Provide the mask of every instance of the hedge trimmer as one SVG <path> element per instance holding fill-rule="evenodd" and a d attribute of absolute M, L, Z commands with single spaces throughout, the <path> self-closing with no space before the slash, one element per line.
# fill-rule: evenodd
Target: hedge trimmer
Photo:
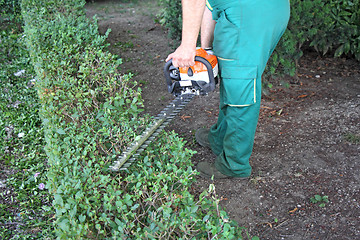
<path fill-rule="evenodd" d="M 200 48 L 196 50 L 195 65 L 190 67 L 182 68 L 175 68 L 172 64 L 171 60 L 166 63 L 164 67 L 164 71 L 168 92 L 174 95 L 175 99 L 164 108 L 157 116 L 147 129 L 129 146 L 127 148 L 110 167 L 111 170 L 116 171 L 127 169 L 155 138 L 188 103 L 192 100 L 195 95 L 205 95 L 214 90 L 217 83 L 218 67 L 217 58 L 213 55 L 208 53 L 203 49 Z"/>

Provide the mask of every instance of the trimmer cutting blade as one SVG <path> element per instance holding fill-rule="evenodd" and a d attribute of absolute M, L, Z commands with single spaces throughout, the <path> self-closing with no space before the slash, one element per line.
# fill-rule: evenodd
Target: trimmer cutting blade
<path fill-rule="evenodd" d="M 125 170 L 133 163 L 140 154 L 171 121 L 193 98 L 196 95 L 205 95 L 214 90 L 217 83 L 218 67 L 217 59 L 214 55 L 208 54 L 204 49 L 196 49 L 195 65 L 188 68 L 175 68 L 172 64 L 171 60 L 166 63 L 164 67 L 164 72 L 168 90 L 172 94 L 177 97 L 163 109 L 157 117 L 155 117 L 153 122 L 143 133 L 140 137 L 137 137 L 138 140 L 129 145 L 127 148 L 112 165 L 110 169 L 114 171 Z"/>

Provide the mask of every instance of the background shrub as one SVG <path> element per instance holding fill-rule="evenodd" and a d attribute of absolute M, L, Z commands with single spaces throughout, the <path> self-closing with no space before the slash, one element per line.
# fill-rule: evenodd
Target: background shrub
<path fill-rule="evenodd" d="M 171 0 L 157 0 L 159 1 L 161 6 L 161 10 L 159 14 L 160 19 L 160 23 L 165 26 L 168 30 L 168 34 L 169 38 L 175 41 L 175 43 L 179 43 L 181 39 L 182 22 L 181 1 Z"/>

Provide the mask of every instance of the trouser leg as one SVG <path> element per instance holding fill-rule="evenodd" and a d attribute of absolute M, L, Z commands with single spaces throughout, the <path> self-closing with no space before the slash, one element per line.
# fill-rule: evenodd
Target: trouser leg
<path fill-rule="evenodd" d="M 211 127 L 209 137 L 209 142 L 214 153 L 217 157 L 215 163 L 216 168 L 225 175 L 237 177 L 245 177 L 250 175 L 251 171 L 251 167 L 249 163 L 249 159 L 252 152 L 256 127 L 258 120 L 260 105 L 260 101 L 250 105 L 241 107 L 224 104 L 224 99 L 223 95 L 224 88 L 221 83 L 220 90 L 220 103 L 219 116 L 216 124 Z M 257 93 L 261 94 L 261 82 L 258 80 Z"/>
<path fill-rule="evenodd" d="M 261 95 L 261 76 L 265 68 L 266 63 L 281 36 L 285 30 L 289 16 L 289 2 L 285 0 L 257 0 L 229 1 L 225 4 L 217 4 L 222 0 L 214 0 L 213 16 L 217 21 L 214 38 L 214 53 L 218 56 L 221 75 L 220 94 L 220 110 L 217 123 L 212 126 L 209 136 L 209 140 L 213 151 L 218 156 L 215 163 L 216 168 L 225 175 L 237 177 L 245 177 L 250 175 L 251 169 L 249 158 L 252 152 L 254 137 L 259 114 Z"/>

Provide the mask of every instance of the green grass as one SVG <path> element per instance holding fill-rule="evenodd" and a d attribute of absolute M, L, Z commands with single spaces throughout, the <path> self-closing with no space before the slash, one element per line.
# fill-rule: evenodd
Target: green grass
<path fill-rule="evenodd" d="M 129 41 L 123 42 L 118 42 L 114 44 L 115 46 L 120 48 L 121 50 L 125 50 L 134 48 L 134 45 L 132 41 L 130 39 Z"/>
<path fill-rule="evenodd" d="M 156 22 L 156 15 L 159 11 L 160 6 L 158 1 L 152 1 L 148 0 L 144 1 L 134 0 L 125 0 L 121 1 L 115 1 L 103 3 L 94 1 L 89 2 L 88 5 L 92 7 L 98 11 L 103 13 L 97 15 L 101 20 L 106 20 L 110 18 L 110 16 L 117 16 L 128 11 L 135 11 L 135 13 L 153 17 Z"/>
<path fill-rule="evenodd" d="M 104 14 L 118 13 L 124 12 L 129 8 L 135 7 L 138 3 L 138 0 L 125 0 L 123 1 L 118 1 L 108 2 L 105 4 L 101 2 L 92 1 L 87 4 L 89 4 L 97 10 L 106 13 Z"/>
<path fill-rule="evenodd" d="M 355 144 L 359 144 L 360 142 L 360 136 L 359 134 L 351 133 L 347 133 L 346 135 L 345 133 L 344 139 L 350 143 Z"/>
<path fill-rule="evenodd" d="M 51 218 L 52 209 L 50 205 L 51 200 L 44 184 L 46 181 L 47 159 L 43 149 L 44 142 L 42 125 L 38 112 L 40 107 L 36 91 L 34 87 L 35 82 L 33 70 L 29 62 L 29 57 L 24 45 L 24 37 L 18 24 L 0 22 L 1 26 L 0 41 L 0 117 L 0 161 L 1 181 L 7 187 L 2 189 L 0 196 L 0 239 L 42 239 L 49 238 L 53 240 Z"/>

